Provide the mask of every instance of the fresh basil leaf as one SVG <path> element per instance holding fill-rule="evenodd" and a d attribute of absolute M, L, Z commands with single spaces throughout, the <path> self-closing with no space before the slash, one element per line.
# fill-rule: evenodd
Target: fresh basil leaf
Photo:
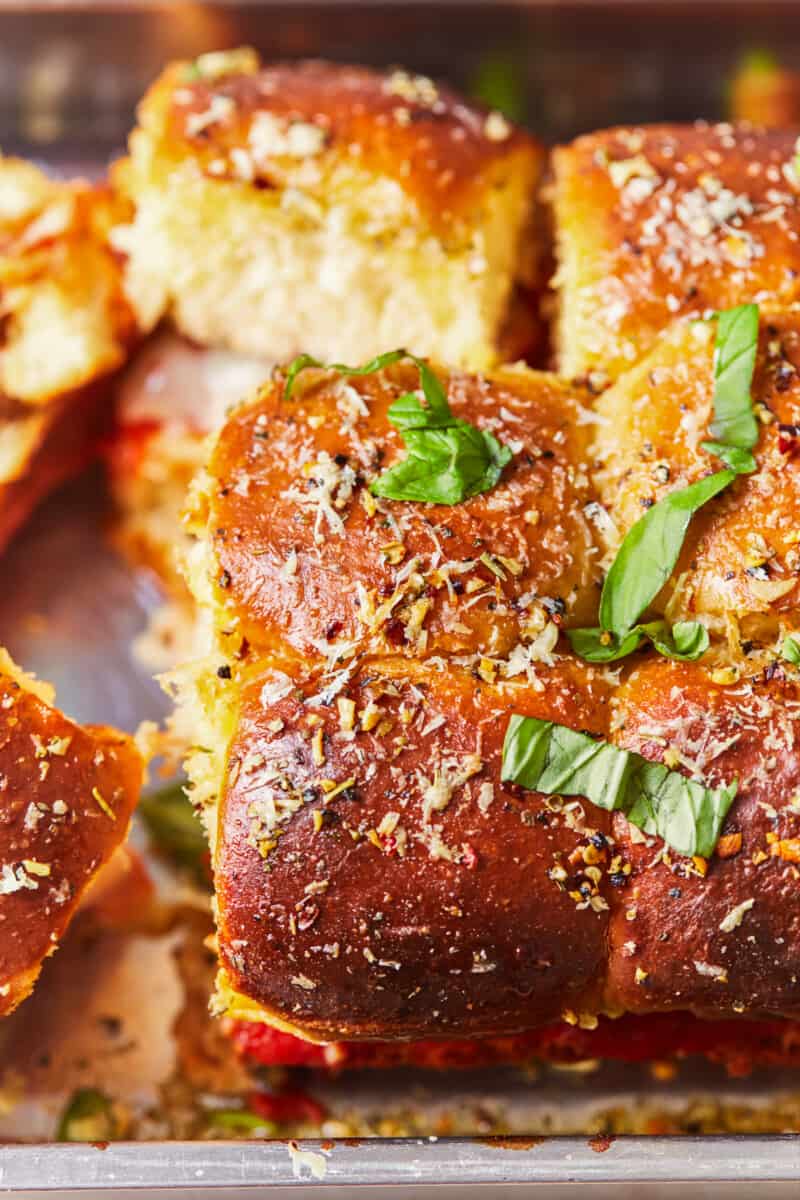
<path fill-rule="evenodd" d="M 404 393 L 389 408 L 387 416 L 402 435 L 409 456 L 383 473 L 369 485 L 372 494 L 391 499 L 453 505 L 495 486 L 505 465 L 511 460 L 512 452 L 492 435 L 454 416 L 441 382 L 425 361 L 400 349 L 378 356 L 363 366 L 355 368 L 340 364 L 324 364 L 308 355 L 297 357 L 287 369 L 284 390 L 284 400 L 290 397 L 297 375 L 308 367 L 318 367 L 348 375 L 368 375 L 403 359 L 413 362 L 418 369 L 425 405 L 415 392 Z"/>
<path fill-rule="evenodd" d="M 677 622 L 671 628 L 665 620 L 641 627 L 651 640 L 656 650 L 665 657 L 680 661 L 695 661 L 703 655 L 709 646 L 709 637 L 707 629 L 701 622 L 691 621 Z"/>
<path fill-rule="evenodd" d="M 56 1140 L 60 1142 L 70 1141 L 100 1142 L 112 1140 L 120 1134 L 115 1120 L 111 1101 L 104 1093 L 92 1088 L 82 1088 L 73 1093 L 61 1117 L 56 1134 Z"/>
<path fill-rule="evenodd" d="M 503 468 L 511 458 L 511 452 L 489 433 L 481 431 L 465 422 L 458 421 L 446 429 L 410 430 L 403 436 L 409 456 L 373 481 L 370 488 L 373 494 L 396 500 L 421 501 L 450 505 L 456 504 L 471 496 L 490 489 L 498 482 Z"/>
<path fill-rule="evenodd" d="M 744 304 L 716 314 L 716 335 L 714 357 L 714 415 L 710 428 L 714 440 L 726 446 L 747 450 L 753 447 L 758 440 L 758 424 L 752 408 L 751 389 L 757 351 L 759 324 L 759 308 L 757 304 Z"/>
<path fill-rule="evenodd" d="M 670 493 L 648 510 L 629 530 L 605 579 L 600 602 L 600 626 L 620 639 L 625 637 L 670 577 L 677 561 L 690 520 L 696 511 L 730 484 L 737 477 L 734 471 L 726 469 L 704 478 L 685 488 Z"/>
<path fill-rule="evenodd" d="M 756 459 L 750 451 L 733 446 L 729 446 L 719 442 L 711 441 L 706 441 L 700 444 L 702 448 L 722 461 L 737 474 L 746 474 L 753 473 L 757 468 Z"/>
<path fill-rule="evenodd" d="M 795 636 L 789 635 L 784 638 L 780 652 L 783 659 L 795 665 L 800 665 L 800 643 Z"/>
<path fill-rule="evenodd" d="M 709 645 L 708 632 L 700 622 L 680 622 L 671 628 L 664 619 L 644 624 L 638 624 L 623 637 L 619 638 L 599 628 L 567 630 L 567 635 L 574 651 L 584 660 L 592 662 L 611 662 L 625 657 L 637 650 L 645 639 L 649 639 L 656 650 L 665 657 L 681 661 L 693 661 L 701 657 Z"/>
<path fill-rule="evenodd" d="M 631 752 L 554 723 L 512 714 L 504 741 L 501 779 L 547 795 L 579 796 L 608 811 L 622 811 L 630 822 L 648 834 L 657 835 L 681 855 L 709 857 L 713 853 L 725 818 L 737 793 L 737 782 L 718 789 L 708 789 L 698 782 Z"/>
<path fill-rule="evenodd" d="M 141 797 L 137 809 L 156 847 L 179 864 L 196 872 L 205 879 L 208 874 L 209 845 L 200 820 L 182 785 L 174 784 L 154 793 Z"/>
<path fill-rule="evenodd" d="M 641 627 L 637 626 L 621 639 L 597 627 L 570 629 L 566 632 L 572 648 L 579 657 L 590 662 L 612 662 L 627 656 L 639 648 L 644 638 Z"/>
<path fill-rule="evenodd" d="M 261 1131 L 264 1136 L 274 1135 L 277 1131 L 277 1126 L 275 1122 L 262 1117 L 248 1109 L 219 1109 L 211 1110 L 208 1114 L 209 1121 L 214 1125 L 230 1131 L 243 1133 Z"/>

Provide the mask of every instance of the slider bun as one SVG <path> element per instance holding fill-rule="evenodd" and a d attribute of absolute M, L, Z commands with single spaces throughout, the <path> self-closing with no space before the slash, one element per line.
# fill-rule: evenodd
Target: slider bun
<path fill-rule="evenodd" d="M 676 570 L 654 606 L 659 611 L 666 610 L 672 620 L 701 618 L 718 635 L 728 637 L 736 654 L 745 638 L 773 642 L 783 621 L 791 624 L 800 600 L 800 550 L 798 522 L 800 511 L 800 439 L 791 432 L 800 422 L 800 312 L 763 313 L 761 317 L 758 354 L 752 390 L 760 437 L 754 451 L 759 469 L 742 477 L 693 517 Z M 709 426 L 713 416 L 715 322 L 679 322 L 666 332 L 640 363 L 598 399 L 595 482 L 622 536 L 650 504 L 724 466 L 700 445 L 712 436 Z"/>
<path fill-rule="evenodd" d="M 597 370 L 614 379 L 637 360 L 675 316 L 695 316 L 754 300 L 781 306 L 800 300 L 800 180 L 794 170 L 796 130 L 757 130 L 749 126 L 665 125 L 613 129 L 586 135 L 555 151 L 553 201 L 559 265 L 558 359 L 561 372 L 570 377 Z"/>
<path fill-rule="evenodd" d="M 404 655 L 482 655 L 502 662 L 515 652 L 519 674 L 528 662 L 549 656 L 554 640 L 538 641 L 547 624 L 555 637 L 559 625 L 589 623 L 596 608 L 599 577 L 594 527 L 584 510 L 593 497 L 583 463 L 588 427 L 582 423 L 584 394 L 547 375 L 516 368 L 481 376 L 440 372 L 454 414 L 492 432 L 515 451 L 495 488 L 452 507 L 372 498 L 367 483 L 406 454 L 398 431 L 388 422 L 387 409 L 401 394 L 420 385 L 416 367 L 403 362 L 360 379 L 310 369 L 300 374 L 287 401 L 281 374 L 228 420 L 218 439 L 196 511 L 208 543 L 199 588 L 211 589 L 219 628 L 234 630 L 234 643 L 243 635 L 254 649 L 297 661 L 335 659 L 345 646 Z"/>
<path fill-rule="evenodd" d="M 142 100 L 128 158 L 116 168 L 115 183 L 133 202 L 137 211 L 125 243 L 129 253 L 127 284 L 143 325 L 150 327 L 169 314 L 180 331 L 204 345 L 221 345 L 279 362 L 305 351 L 324 359 L 370 356 L 396 344 L 482 368 L 497 358 L 515 285 L 537 283 L 540 241 L 534 193 L 545 158 L 541 146 L 522 130 L 424 77 L 314 61 L 263 65 L 253 51 L 239 50 L 170 65 Z"/>
<path fill-rule="evenodd" d="M 699 665 L 653 661 L 635 672 L 614 698 L 615 741 L 649 758 L 663 760 L 688 774 L 700 774 L 708 787 L 739 781 L 738 795 L 727 817 L 717 852 L 703 876 L 692 869 L 692 863 L 667 851 L 662 862 L 663 842 L 630 836 L 636 832 L 618 815 L 613 822 L 617 848 L 633 866 L 630 882 L 610 922 L 609 1002 L 632 1012 L 688 1010 L 705 1017 L 777 1015 L 800 1017 L 800 914 L 797 907 L 798 867 L 790 856 L 800 859 L 800 808 L 794 806 L 800 789 L 800 687 L 778 667 L 768 682 L 761 676 L 720 688 Z"/>
<path fill-rule="evenodd" d="M 223 980 L 232 1012 L 257 1012 L 320 1040 L 451 1035 L 463 1037 L 524 1029 L 555 1018 L 572 1005 L 590 1006 L 603 977 L 608 911 L 587 875 L 583 854 L 590 833 L 610 830 L 609 814 L 577 802 L 563 805 L 500 783 L 501 750 L 509 709 L 602 732 L 606 721 L 605 687 L 578 666 L 552 669 L 540 693 L 524 686 L 496 691 L 455 668 L 433 670 L 424 664 L 388 660 L 355 673 L 332 704 L 313 700 L 319 681 L 295 681 L 261 672 L 241 685 L 237 728 L 227 752 L 227 779 L 218 817 L 215 873 Z M 573 896 L 548 877 L 561 864 Z M 355 782 L 335 793 L 328 789 L 351 779 Z"/>
<path fill-rule="evenodd" d="M 76 725 L 54 707 L 52 689 L 23 675 L 3 650 L 0 654 L 0 952 L 0 1016 L 9 1013 L 31 992 L 44 960 L 55 950 L 68 924 L 99 871 L 124 841 L 141 782 L 142 764 L 130 738 L 109 728 Z"/>

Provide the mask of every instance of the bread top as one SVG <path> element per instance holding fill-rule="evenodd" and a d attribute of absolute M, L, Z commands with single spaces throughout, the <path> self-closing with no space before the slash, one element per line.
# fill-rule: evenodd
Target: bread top
<path fill-rule="evenodd" d="M 80 727 L 53 706 L 52 689 L 22 674 L 3 651 L 0 657 L 0 955 L 0 1016 L 12 1011 L 31 990 L 45 958 L 53 952 L 93 879 L 124 839 L 141 784 L 142 763 L 130 737 L 105 727 Z"/>
<path fill-rule="evenodd" d="M 590 623 L 597 608 L 599 570 L 585 457 L 587 438 L 583 392 L 565 387 L 552 376 L 514 368 L 483 376 L 438 371 L 454 415 L 491 432 L 514 453 L 494 488 L 452 506 L 373 498 L 369 482 L 406 455 L 401 438 L 387 416 L 391 403 L 420 384 L 416 367 L 405 361 L 360 378 L 307 369 L 298 376 L 287 400 L 282 373 L 229 418 L 215 445 L 200 507 L 207 550 L 205 570 L 212 583 L 219 625 L 245 637 L 256 652 L 307 662 L 331 663 L 364 651 L 425 657 L 441 654 L 496 660 L 486 671 L 524 675 L 529 663 L 548 661 L 562 623 Z"/>
<path fill-rule="evenodd" d="M 4 334 L 0 348 L 0 414 L 6 420 L 25 418 L 28 440 L 42 412 L 30 413 L 29 406 L 42 408 L 64 400 L 69 394 L 120 366 L 137 335 L 135 319 L 124 295 L 121 270 L 110 241 L 115 224 L 129 216 L 126 204 L 106 187 L 90 185 L 84 181 L 65 182 L 50 180 L 36 167 L 24 161 L 0 156 L 0 318 Z M 24 444 L 18 454 L 25 456 Z"/>
<path fill-rule="evenodd" d="M 701 618 L 738 653 L 741 641 L 756 639 L 773 643 L 781 623 L 794 628 L 800 595 L 797 515 L 800 502 L 800 311 L 773 313 L 763 309 L 751 393 L 759 430 L 755 473 L 740 476 L 732 486 L 693 517 L 676 570 L 654 606 L 660 612 L 668 605 L 673 620 Z M 722 464 L 701 447 L 712 436 L 709 426 L 713 416 L 715 322 L 678 321 L 662 335 L 648 355 L 597 400 L 600 422 L 596 427 L 594 479 L 621 537 L 654 502 L 721 468 Z"/>
<path fill-rule="evenodd" d="M 459 237 L 461 228 L 474 226 L 490 193 L 518 172 L 528 172 L 532 189 L 543 163 L 543 149 L 535 139 L 503 118 L 423 76 L 317 61 L 262 64 L 254 50 L 244 49 L 204 55 L 192 62 L 170 64 L 147 93 L 139 109 L 139 127 L 132 136 L 132 190 L 136 190 L 135 171 L 166 172 L 188 159 L 210 178 L 247 184 L 260 189 L 298 189 L 325 204 L 364 175 L 389 179 L 416 209 L 420 221 L 442 238 Z"/>
<path fill-rule="evenodd" d="M 670 853 L 652 839 L 634 841 L 625 820 L 616 815 L 613 832 L 632 869 L 629 883 L 610 921 L 609 1004 L 634 1012 L 687 1009 L 706 1017 L 779 1014 L 796 1018 L 800 1012 L 800 921 L 796 901 L 800 855 L 800 688 L 796 671 L 780 666 L 728 686 L 719 686 L 700 665 L 659 661 L 643 664 L 617 693 L 613 702 L 614 741 L 649 758 L 662 760 L 689 774 L 700 774 L 709 787 L 738 780 L 738 794 L 725 822 L 715 856 L 697 871 L 695 864 Z"/>
<path fill-rule="evenodd" d="M 560 309 L 558 335 L 559 367 L 570 377 L 597 370 L 615 379 L 641 355 L 676 315 L 699 315 L 748 301 L 787 305 L 800 298 L 800 177 L 795 168 L 797 132 L 704 123 L 618 128 L 586 135 L 554 152 L 554 212 L 559 258 Z"/>
<path fill-rule="evenodd" d="M 238 729 L 229 748 L 227 784 L 220 809 L 216 872 L 224 998 L 232 1015 L 257 1016 L 316 1040 L 506 1035 L 562 1018 L 590 1029 L 597 1013 L 689 1011 L 701 1016 L 800 1016 L 798 942 L 794 913 L 800 851 L 799 684 L 781 670 L 721 688 L 700 665 L 654 661 L 639 667 L 613 695 L 607 680 L 565 661 L 543 676 L 544 688 L 488 687 L 458 669 L 434 670 L 393 659 L 353 674 L 333 705 L 322 702 L 312 683 L 268 673 L 251 674 L 241 691 Z M 586 802 L 537 794 L 499 781 L 502 743 L 511 711 L 579 727 L 717 786 L 738 781 L 738 792 L 711 860 L 682 858 L 623 819 Z"/>
<path fill-rule="evenodd" d="M 524 1028 L 558 1018 L 563 1010 L 586 1002 L 602 977 L 609 909 L 597 881 L 612 865 L 603 836 L 611 828 L 609 815 L 579 802 L 559 802 L 500 783 L 501 751 L 509 710 L 602 731 L 607 724 L 606 687 L 587 669 L 574 665 L 545 672 L 542 691 L 523 686 L 499 690 L 482 684 L 462 670 L 391 659 L 354 673 L 332 704 L 319 701 L 317 681 L 256 672 L 241 686 L 237 729 L 228 752 L 227 783 L 220 807 L 215 870 L 220 951 L 228 985 L 313 1039 L 428 1036 L 434 1031 L 463 1037 Z M 602 867 L 593 880 L 590 862 Z"/>

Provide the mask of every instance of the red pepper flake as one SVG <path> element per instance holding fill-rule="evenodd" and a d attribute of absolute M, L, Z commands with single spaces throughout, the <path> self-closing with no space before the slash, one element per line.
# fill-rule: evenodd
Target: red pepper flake
<path fill-rule="evenodd" d="M 780 453 L 791 457 L 800 452 L 800 425 L 792 424 L 785 424 L 781 423 L 778 427 L 779 432 L 778 445 Z"/>
<path fill-rule="evenodd" d="M 461 861 L 466 868 L 471 870 L 476 868 L 478 861 L 478 855 L 472 846 L 468 844 L 464 844 L 462 851 Z"/>

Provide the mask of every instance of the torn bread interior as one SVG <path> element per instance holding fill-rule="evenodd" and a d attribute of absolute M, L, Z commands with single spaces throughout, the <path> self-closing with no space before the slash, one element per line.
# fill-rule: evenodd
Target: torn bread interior
<path fill-rule="evenodd" d="M 456 363 L 485 367 L 519 347 L 519 290 L 536 285 L 540 244 L 535 193 L 545 156 L 537 142 L 508 121 L 419 75 L 318 62 L 262 64 L 253 50 L 237 50 L 170 65 L 143 99 L 128 158 L 116 166 L 115 182 L 134 204 L 135 216 L 125 236 L 128 291 L 145 328 L 168 316 L 180 332 L 202 345 L 219 345 L 276 363 L 303 352 L 349 362 L 399 344 Z"/>

